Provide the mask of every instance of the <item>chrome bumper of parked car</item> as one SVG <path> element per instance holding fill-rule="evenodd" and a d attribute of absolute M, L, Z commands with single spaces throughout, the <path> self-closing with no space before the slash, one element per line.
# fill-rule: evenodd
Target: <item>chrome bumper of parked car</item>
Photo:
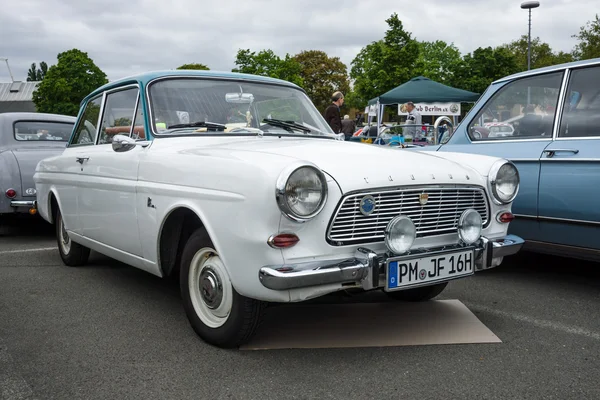
<path fill-rule="evenodd" d="M 36 203 L 36 201 L 14 201 L 14 200 L 10 202 L 11 207 L 35 207 Z"/>
<path fill-rule="evenodd" d="M 326 260 L 304 263 L 263 267 L 259 271 L 259 279 L 264 287 L 275 290 L 283 290 L 331 284 L 339 284 L 360 285 L 363 289 L 368 290 L 385 286 L 386 273 L 385 266 L 388 255 L 384 254 L 378 254 L 366 248 L 359 248 L 355 253 L 354 257 L 342 260 Z M 516 235 L 508 235 L 502 238 L 490 239 L 483 237 L 473 246 L 459 245 L 460 244 L 432 249 L 428 249 L 413 251 L 405 257 L 409 259 L 420 255 L 427 256 L 464 250 L 473 249 L 475 257 L 474 263 L 476 272 L 496 267 L 492 260 L 518 253 L 525 242 Z"/>

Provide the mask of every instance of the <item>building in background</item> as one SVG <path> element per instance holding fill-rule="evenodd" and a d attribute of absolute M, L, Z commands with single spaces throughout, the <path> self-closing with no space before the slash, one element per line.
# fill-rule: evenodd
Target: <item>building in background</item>
<path fill-rule="evenodd" d="M 40 82 L 12 81 L 14 82 L 0 82 L 0 113 L 13 112 L 37 112 L 35 105 L 32 99 L 33 94 Z"/>

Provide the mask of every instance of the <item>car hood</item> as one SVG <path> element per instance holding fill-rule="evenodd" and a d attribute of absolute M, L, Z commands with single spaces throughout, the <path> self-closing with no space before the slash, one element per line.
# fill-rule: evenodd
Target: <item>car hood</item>
<path fill-rule="evenodd" d="M 21 178 L 21 195 L 26 196 L 28 195 L 24 192 L 30 188 L 35 188 L 35 184 L 33 177 L 37 164 L 43 159 L 61 154 L 64 150 L 64 147 L 42 147 L 38 148 L 12 149 L 11 151 L 16 159 L 19 167 Z"/>
<path fill-rule="evenodd" d="M 222 142 L 215 146 L 210 146 L 211 156 L 234 157 L 246 152 L 265 154 L 263 162 L 267 164 L 279 156 L 288 159 L 304 160 L 313 163 L 335 179 L 344 193 L 372 188 L 391 187 L 401 185 L 421 185 L 454 184 L 485 185 L 481 175 L 471 168 L 458 162 L 446 159 L 433 152 L 420 152 L 375 145 L 323 139 L 281 138 L 264 137 L 260 139 L 243 139 L 232 142 Z"/>

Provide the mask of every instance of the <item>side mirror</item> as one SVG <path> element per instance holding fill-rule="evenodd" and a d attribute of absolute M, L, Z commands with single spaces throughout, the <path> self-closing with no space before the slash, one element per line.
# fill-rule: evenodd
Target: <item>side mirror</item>
<path fill-rule="evenodd" d="M 112 144 L 112 149 L 116 152 L 125 152 L 130 150 L 137 146 L 147 147 L 150 143 L 150 141 L 139 141 L 124 135 L 118 134 L 113 137 Z"/>
<path fill-rule="evenodd" d="M 433 131 L 434 137 L 434 144 L 445 144 L 443 140 L 447 140 L 448 139 L 453 135 L 454 131 L 454 126 L 451 119 L 449 117 L 445 116 L 439 116 L 434 123 Z M 446 131 L 441 139 L 444 139 L 439 141 L 441 143 L 438 143 L 438 139 L 437 134 L 439 125 L 443 122 L 447 122 L 446 123 L 448 127 L 447 133 Z"/>

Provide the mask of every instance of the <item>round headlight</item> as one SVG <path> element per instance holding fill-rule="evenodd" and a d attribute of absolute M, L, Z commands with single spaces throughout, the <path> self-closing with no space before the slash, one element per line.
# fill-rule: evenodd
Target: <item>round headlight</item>
<path fill-rule="evenodd" d="M 489 177 L 491 189 L 494 199 L 501 204 L 509 203 L 514 200 L 518 192 L 520 180 L 517 168 L 510 162 L 505 160 L 501 160 L 494 164 L 491 169 Z"/>
<path fill-rule="evenodd" d="M 300 222 L 310 219 L 317 215 L 323 208 L 327 197 L 327 185 L 326 178 L 323 172 L 312 166 L 304 165 L 296 168 L 291 168 L 283 172 L 277 181 L 276 196 L 279 207 L 285 215 L 295 221 Z"/>
<path fill-rule="evenodd" d="M 458 230 L 459 238 L 465 243 L 469 245 L 477 241 L 481 235 L 482 227 L 482 219 L 480 214 L 476 210 L 472 209 L 467 209 L 462 213 L 458 223 Z"/>
<path fill-rule="evenodd" d="M 387 248 L 392 252 L 396 254 L 400 254 L 404 253 L 410 249 L 416 237 L 416 229 L 411 219 L 406 216 L 400 215 L 393 218 L 388 224 L 385 229 L 385 243 Z"/>

